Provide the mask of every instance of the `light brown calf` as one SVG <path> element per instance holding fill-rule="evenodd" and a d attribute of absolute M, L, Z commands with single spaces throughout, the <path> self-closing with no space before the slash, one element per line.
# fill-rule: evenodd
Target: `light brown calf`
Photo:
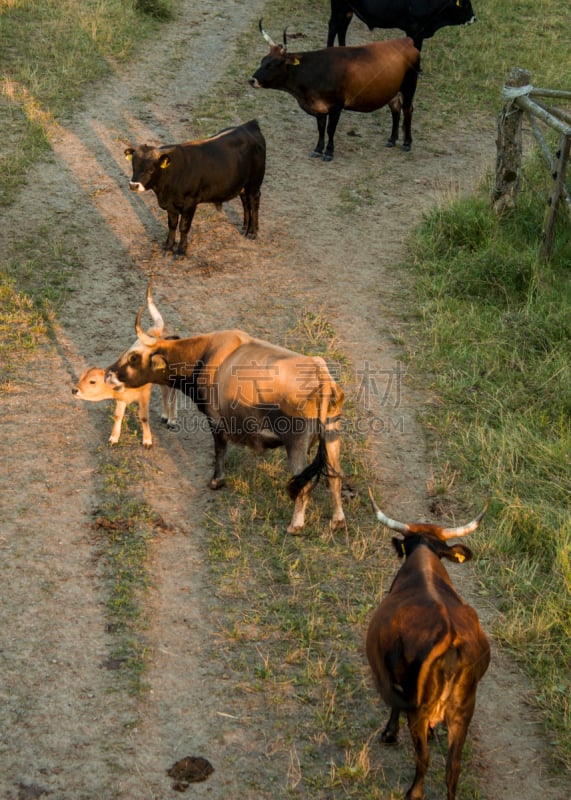
<path fill-rule="evenodd" d="M 148 420 L 152 383 L 137 388 L 125 389 L 120 393 L 120 400 L 117 392 L 105 382 L 105 370 L 97 367 L 91 367 L 82 374 L 72 392 L 76 398 L 92 402 L 97 402 L 108 399 L 116 401 L 113 428 L 108 441 L 112 444 L 117 444 L 120 438 L 122 422 L 127 406 L 135 401 L 138 405 L 138 413 L 142 428 L 144 446 L 150 448 L 152 444 L 152 436 Z M 171 428 L 176 427 L 176 390 L 161 385 L 162 399 L 162 410 L 161 421 Z"/>

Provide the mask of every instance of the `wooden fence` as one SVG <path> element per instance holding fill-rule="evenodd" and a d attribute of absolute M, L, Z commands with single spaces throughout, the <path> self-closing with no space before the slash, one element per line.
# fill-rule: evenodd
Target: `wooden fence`
<path fill-rule="evenodd" d="M 513 68 L 503 89 L 505 104 L 499 117 L 498 128 L 496 173 L 493 197 L 494 208 L 499 213 L 514 208 L 521 181 L 522 143 L 522 122 L 525 114 L 529 122 L 531 130 L 539 145 L 540 150 L 549 168 L 553 182 L 547 204 L 540 251 L 541 257 L 547 260 L 551 257 L 554 238 L 555 219 L 560 202 L 564 204 L 571 219 L 571 195 L 565 183 L 571 148 L 571 114 L 554 106 L 552 101 L 571 101 L 571 92 L 537 88 L 531 85 L 531 72 L 518 68 Z M 542 123 L 558 133 L 558 143 L 553 154 L 543 132 Z"/>

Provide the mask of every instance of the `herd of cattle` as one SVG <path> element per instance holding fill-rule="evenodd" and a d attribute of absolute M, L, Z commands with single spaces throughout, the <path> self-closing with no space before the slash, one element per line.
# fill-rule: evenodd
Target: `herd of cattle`
<path fill-rule="evenodd" d="M 141 326 L 142 306 L 135 321 L 136 341 L 107 369 L 89 368 L 72 391 L 77 398 L 92 401 L 115 399 L 114 423 L 109 442 L 118 443 L 126 405 L 137 402 L 145 447 L 153 445 L 148 419 L 152 385 L 162 387 L 163 423 L 176 426 L 176 391 L 185 392 L 208 421 L 214 442 L 215 466 L 209 485 L 214 490 L 224 485 L 224 463 L 228 442 L 251 447 L 256 453 L 283 445 L 292 476 L 287 487 L 295 506 L 288 533 L 300 533 L 311 488 L 322 475 L 327 478 L 333 501 L 332 528 L 345 524 L 341 493 L 340 426 L 344 396 L 321 357 L 306 356 L 253 337 L 241 330 L 225 330 L 184 338 L 165 335 L 165 324 L 148 285 L 146 303 L 153 325 L 147 332 Z M 396 742 L 401 712 L 406 714 L 415 752 L 416 772 L 406 800 L 422 800 L 429 759 L 428 739 L 437 723 L 446 723 L 448 739 L 446 778 L 448 800 L 454 800 L 464 742 L 474 709 L 477 685 L 488 667 L 491 649 L 474 610 L 459 597 L 441 560 L 464 562 L 473 555 L 467 546 L 447 542 L 476 530 L 486 509 L 467 525 L 449 529 L 429 524 L 405 524 L 388 518 L 370 497 L 377 520 L 400 534 L 392 540 L 397 553 L 405 561 L 370 622 L 365 648 L 378 691 L 392 712 L 380 739 L 386 743 Z M 467 24 L 475 20 L 470 0 L 332 0 L 327 49 L 289 54 L 285 31 L 283 45 L 276 45 L 259 24 L 270 50 L 250 79 L 251 86 L 280 89 L 293 95 L 303 109 L 317 118 L 319 138 L 312 155 L 332 159 L 335 128 L 342 110 L 371 111 L 390 103 L 393 116 L 392 146 L 397 138 L 401 104 L 404 112 L 404 148 L 410 148 L 412 107 L 423 41 L 445 25 Z M 190 227 L 198 203 L 222 203 L 239 195 L 243 206 L 243 235 L 256 238 L 261 186 L 265 171 L 266 143 L 255 119 L 200 141 L 159 147 L 143 144 L 124 151 L 134 167 L 129 189 L 142 192 L 151 189 L 168 215 L 167 249 L 173 249 L 180 218 L 179 254 L 186 254 Z M 355 47 L 344 47 L 346 30 L 354 13 L 372 27 L 395 27 L 406 31 L 407 37 Z M 324 142 L 327 118 L 328 145 Z M 341 47 L 332 47 L 337 36 Z"/>

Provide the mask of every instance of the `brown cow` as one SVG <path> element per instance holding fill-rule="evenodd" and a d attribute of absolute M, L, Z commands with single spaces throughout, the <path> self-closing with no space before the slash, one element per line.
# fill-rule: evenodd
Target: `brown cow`
<path fill-rule="evenodd" d="M 119 391 L 153 382 L 185 392 L 207 418 L 214 439 L 215 467 L 209 486 L 215 490 L 224 484 L 224 463 L 228 441 L 248 446 L 258 453 L 268 448 L 285 447 L 292 476 L 288 486 L 290 495 L 295 501 L 294 512 L 287 532 L 296 533 L 302 529 L 311 481 L 326 473 L 334 504 L 332 526 L 344 524 L 341 494 L 340 441 L 339 437 L 340 419 L 344 397 L 322 358 L 302 355 L 255 338 L 240 330 L 225 330 L 172 341 L 144 334 L 140 322 L 143 309 L 139 309 L 136 321 L 137 342 L 107 369 L 107 382 Z M 317 441 L 318 445 L 315 459 L 309 464 L 309 451 Z"/>
<path fill-rule="evenodd" d="M 405 38 L 380 41 L 358 46 L 291 53 L 287 52 L 285 31 L 283 46 L 275 43 L 263 29 L 260 19 L 260 29 L 271 49 L 249 81 L 253 87 L 281 90 L 293 95 L 302 109 L 317 119 L 318 141 L 311 155 L 330 162 L 334 154 L 334 135 L 342 110 L 372 112 L 388 104 L 392 114 L 392 130 L 386 146 L 394 146 L 397 139 L 402 99 L 404 141 L 403 150 L 410 150 L 412 141 L 411 126 L 413 102 L 418 76 L 420 53 L 411 39 Z M 324 151 L 326 126 L 328 137 L 327 146 Z"/>
<path fill-rule="evenodd" d="M 439 722 L 447 724 L 448 754 L 446 769 L 447 800 L 455 800 L 457 783 L 461 768 L 461 754 L 475 706 L 477 684 L 487 670 L 490 659 L 490 647 L 474 609 L 465 603 L 455 589 L 440 559 L 444 558 L 461 563 L 473 557 L 470 549 L 462 544 L 448 545 L 449 538 L 464 536 L 477 528 L 488 506 L 472 522 L 457 528 L 446 528 L 426 523 L 406 524 L 388 518 L 377 506 L 370 489 L 369 491 L 377 519 L 403 536 L 392 540 L 398 555 L 405 559 L 390 588 L 371 619 L 366 640 L 366 652 L 378 691 L 392 712 L 380 739 L 385 743 L 396 743 L 401 712 L 406 712 L 416 757 L 416 771 L 414 780 L 406 795 L 407 800 L 422 800 L 424 793 L 423 785 L 429 762 L 428 735 Z"/>

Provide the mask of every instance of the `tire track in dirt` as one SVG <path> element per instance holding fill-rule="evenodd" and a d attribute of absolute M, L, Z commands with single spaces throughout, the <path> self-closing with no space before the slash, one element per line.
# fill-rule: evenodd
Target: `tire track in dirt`
<path fill-rule="evenodd" d="M 264 4 L 226 1 L 213 8 L 204 0 L 184 3 L 180 19 L 146 47 L 139 59 L 100 88 L 67 127 L 53 131 L 54 157 L 37 170 L 17 205 L 8 211 L 0 241 L 7 253 L 17 246 L 19 219 L 34 219 L 40 228 L 64 230 L 68 247 L 80 253 L 81 267 L 74 279 L 75 292 L 66 303 L 55 341 L 16 380 L 3 412 L 7 466 L 1 480 L 8 507 L 2 541 L 5 596 L 3 670 L 12 676 L 3 687 L 5 701 L 0 721 L 12 740 L 3 742 L 2 796 L 16 799 L 18 783 L 48 787 L 57 800 L 175 797 L 164 770 L 177 759 L 188 754 L 208 756 L 217 769 L 206 783 L 193 786 L 194 797 L 272 799 L 288 772 L 288 753 L 248 715 L 248 704 L 225 692 L 225 662 L 206 659 L 217 626 L 202 557 L 201 517 L 216 499 L 203 491 L 212 461 L 209 433 L 193 426 L 194 409 L 182 408 L 183 432 L 170 435 L 151 420 L 157 446 L 146 458 L 145 498 L 164 521 L 164 531 L 151 551 L 154 585 L 147 602 L 152 652 L 148 696 L 139 701 L 107 694 L 111 680 L 99 664 L 109 649 L 89 537 L 98 446 L 107 440 L 109 421 L 102 407 L 72 404 L 70 379 L 89 363 L 108 364 L 133 337 L 133 313 L 142 301 L 148 275 L 155 272 L 157 298 L 168 323 L 182 333 L 239 325 L 271 339 L 281 326 L 284 304 L 326 309 L 356 370 L 354 394 L 360 393 L 360 373 L 369 365 L 388 381 L 398 370 L 401 320 L 394 310 L 402 305 L 405 282 L 391 270 L 403 255 L 404 239 L 424 208 L 452 190 L 470 187 L 493 156 L 493 125 L 478 137 L 457 129 L 439 137 L 419 115 L 415 121 L 415 148 L 409 156 L 380 149 L 389 120 L 375 115 L 341 118 L 336 161 L 329 166 L 306 158 L 315 137 L 315 124 L 284 95 L 251 92 L 268 145 L 268 172 L 263 191 L 259 242 L 244 242 L 232 225 L 208 208 L 197 212 L 189 258 L 181 262 L 162 255 L 157 244 L 166 236 L 166 222 L 153 197 L 135 198 L 127 192 L 122 150 L 127 141 L 188 139 L 195 101 L 223 74 L 239 32 L 256 25 Z M 562 800 L 563 795 L 547 787 L 544 749 L 519 676 L 497 655 L 482 685 L 473 731 L 483 790 L 490 799 L 502 796 L 531 800 Z M 385 420 L 387 429 L 369 438 L 386 505 L 397 516 L 417 515 L 426 507 L 430 460 L 415 416 L 425 399 L 403 382 L 385 404 L 382 392 L 369 398 L 371 416 Z M 234 223 L 240 213 L 234 204 L 223 212 Z M 251 60 L 253 68 L 265 50 L 263 44 Z M 355 38 L 368 35 L 355 21 Z M 466 586 L 465 569 L 457 581 Z"/>

